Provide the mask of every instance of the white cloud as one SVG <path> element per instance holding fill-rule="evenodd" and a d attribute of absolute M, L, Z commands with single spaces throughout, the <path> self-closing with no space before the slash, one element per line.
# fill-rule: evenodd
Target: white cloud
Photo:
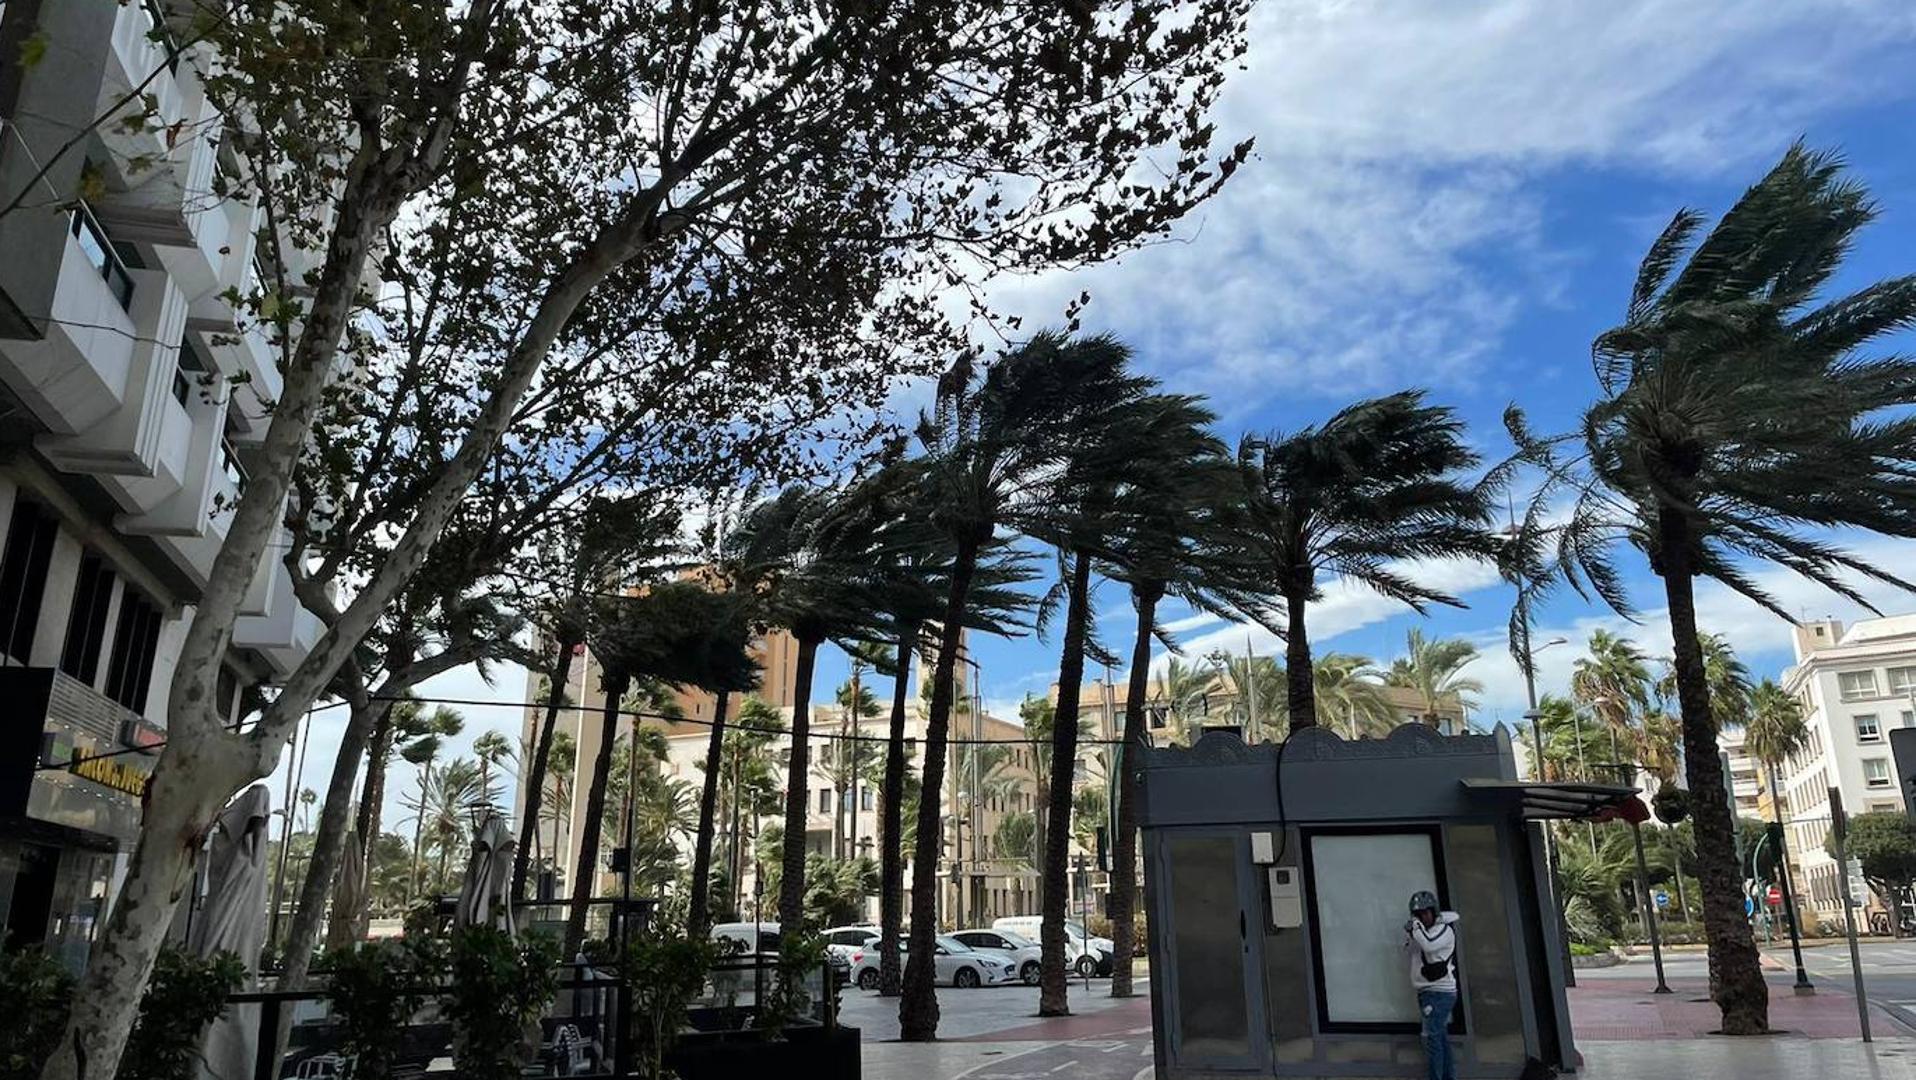
<path fill-rule="evenodd" d="M 1259 6 L 1254 14 L 1245 71 L 1235 73 L 1219 111 L 1220 144 L 1255 135 L 1258 151 L 1221 195 L 1179 228 L 1179 239 L 1089 271 L 1043 275 L 1001 285 L 995 299 L 1036 325 L 1055 320 L 1069 297 L 1091 290 L 1088 325 L 1124 336 L 1176 389 L 1209 394 L 1231 424 L 1243 423 L 1281 393 L 1349 396 L 1396 389 L 1406 380 L 1462 388 L 1479 376 L 1524 302 L 1554 303 L 1571 253 L 1551 251 L 1544 239 L 1548 206 L 1539 184 L 1565 165 L 1620 166 L 1678 175 L 1738 176 L 1761 166 L 1821 112 L 1869 96 L 1908 96 L 1892 51 L 1916 40 L 1916 15 L 1902 2 L 1846 0 L 1781 4 L 1655 0 L 1600 4 L 1546 4 L 1523 0 L 1436 4 L 1411 0 L 1323 0 Z"/>
<path fill-rule="evenodd" d="M 1410 612 L 1409 606 L 1341 577 L 1324 587 L 1322 599 L 1308 606 L 1305 620 L 1315 651 L 1338 636 Z M 1486 564 L 1464 560 L 1422 560 L 1398 564 L 1392 568 L 1458 598 L 1502 584 L 1495 570 Z M 1186 656 L 1201 657 L 1214 651 L 1241 653 L 1248 647 L 1261 655 L 1282 655 L 1283 644 L 1276 634 L 1256 624 L 1234 622 L 1179 643 Z M 1167 659 L 1161 655 L 1154 662 L 1160 666 Z"/>

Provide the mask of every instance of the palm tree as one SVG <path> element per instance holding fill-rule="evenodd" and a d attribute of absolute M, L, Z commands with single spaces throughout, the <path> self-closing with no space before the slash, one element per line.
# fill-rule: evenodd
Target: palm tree
<path fill-rule="evenodd" d="M 1219 651 L 1211 654 L 1208 659 L 1231 696 L 1232 716 L 1246 741 L 1255 743 L 1265 740 L 1273 718 L 1287 713 L 1288 688 L 1285 670 L 1276 658 L 1247 653 L 1244 657 Z"/>
<path fill-rule="evenodd" d="M 1779 765 L 1802 750 L 1809 740 L 1809 730 L 1803 714 L 1802 703 L 1770 679 L 1765 679 L 1748 690 L 1748 719 L 1745 725 L 1745 749 L 1762 767 L 1771 798 L 1773 818 L 1778 825 L 1782 824 L 1783 795 L 1779 783 Z M 1778 865 L 1784 889 L 1786 911 L 1790 920 L 1796 920 L 1797 914 L 1787 858 L 1778 858 Z"/>
<path fill-rule="evenodd" d="M 810 701 L 818 648 L 829 639 L 867 641 L 884 637 L 879 584 L 873 569 L 882 562 L 889 540 L 886 521 L 854 484 L 846 489 L 826 490 L 794 485 L 747 511 L 728 541 L 727 575 L 738 593 L 751 596 L 762 606 L 761 619 L 789 630 L 797 642 L 778 908 L 785 946 L 796 948 L 804 915 L 807 805 L 810 788 Z"/>
<path fill-rule="evenodd" d="M 753 831 L 760 818 L 780 812 L 783 798 L 783 782 L 769 749 L 786 728 L 778 710 L 754 695 L 743 698 L 736 719 L 724 731 L 717 797 L 718 812 L 727 816 L 726 869 L 724 877 L 730 891 L 724 906 L 727 911 L 738 912 L 745 861 L 744 836 Z M 709 759 L 703 764 L 709 778 L 713 769 Z"/>
<path fill-rule="evenodd" d="M 1460 676 L 1459 672 L 1479 656 L 1476 645 L 1459 638 L 1427 638 L 1420 627 L 1411 627 L 1406 634 L 1406 655 L 1394 660 L 1384 679 L 1387 684 L 1416 690 L 1425 702 L 1425 722 L 1435 725 L 1440 722 L 1440 704 L 1446 701 L 1454 701 L 1465 714 L 1476 704 L 1472 695 L 1484 692 L 1480 680 Z"/>
<path fill-rule="evenodd" d="M 1243 439 L 1237 452 L 1250 490 L 1245 528 L 1258 549 L 1263 568 L 1283 596 L 1288 626 L 1285 635 L 1290 723 L 1293 731 L 1316 723 L 1311 649 L 1306 624 L 1307 604 L 1321 597 L 1322 575 L 1338 575 L 1423 611 L 1431 603 L 1461 605 L 1457 598 L 1416 580 L 1407 559 L 1493 558 L 1499 545 L 1486 530 L 1492 511 L 1489 485 L 1465 483 L 1459 476 L 1480 461 L 1463 439 L 1463 424 L 1450 409 L 1425 405 L 1421 390 L 1352 404 L 1319 427 Z"/>
<path fill-rule="evenodd" d="M 1313 692 L 1319 722 L 1334 725 L 1340 718 L 1347 725 L 1350 736 L 1387 734 L 1397 723 L 1397 714 L 1384 690 L 1383 674 L 1374 665 L 1370 657 L 1333 651 L 1317 658 L 1312 677 Z"/>
<path fill-rule="evenodd" d="M 1789 615 L 1750 572 L 1751 561 L 1776 563 L 1869 607 L 1849 574 L 1902 584 L 1900 577 L 1807 532 L 1850 526 L 1896 536 L 1916 535 L 1916 424 L 1898 410 L 1916 400 L 1916 359 L 1861 356 L 1866 344 L 1916 322 L 1916 276 L 1880 282 L 1844 297 L 1822 295 L 1858 232 L 1877 212 L 1865 190 L 1845 177 L 1841 161 L 1798 144 L 1698 242 L 1703 216 L 1686 208 L 1674 217 L 1642 261 L 1622 325 L 1597 337 L 1593 351 L 1602 392 L 1572 433 L 1547 440 L 1532 434 L 1514 409 L 1507 422 L 1524 457 L 1542 468 L 1545 478 L 1527 516 L 1526 532 L 1539 537 L 1554 508 L 1571 507 L 1569 519 L 1553 528 L 1556 568 L 1565 580 L 1626 612 L 1630 606 L 1610 551 L 1619 537 L 1643 552 L 1665 586 L 1707 930 L 1725 1033 L 1748 1034 L 1767 1030 L 1767 991 L 1742 905 L 1732 822 L 1715 741 L 1718 725 L 1696 622 L 1694 582 L 1712 578 L 1788 619 Z"/>
<path fill-rule="evenodd" d="M 422 805 L 433 781 L 432 770 L 433 763 L 446 738 L 459 734 L 463 727 L 463 717 L 455 709 L 439 705 L 422 719 L 416 711 L 408 711 L 397 716 L 394 737 L 401 759 L 420 768 L 419 792 L 415 799 Z M 419 812 L 415 817 L 412 872 L 408 879 L 408 901 L 416 894 L 421 867 L 424 814 Z"/>
<path fill-rule="evenodd" d="M 722 665 L 704 672 L 696 684 L 714 696 L 714 711 L 703 764 L 704 774 L 699 792 L 692 868 L 689 885 L 688 935 L 701 938 L 709 928 L 712 911 L 710 890 L 712 857 L 721 805 L 721 789 L 728 732 L 727 715 L 731 694 L 754 691 L 759 681 L 757 671 Z M 704 628 L 714 653 L 729 656 L 747 654 L 750 632 L 743 600 L 716 607 L 717 618 Z M 736 871 L 734 867 L 727 881 L 735 881 Z"/>
<path fill-rule="evenodd" d="M 1644 654 L 1631 643 L 1606 630 L 1596 630 L 1589 639 L 1587 655 L 1575 661 L 1570 683 L 1571 698 L 1591 711 L 1609 735 L 1611 763 L 1618 783 L 1634 783 L 1634 762 L 1640 738 L 1639 719 L 1649 708 L 1650 678 Z M 1620 749 L 1620 734 L 1634 751 L 1627 758 Z"/>
<path fill-rule="evenodd" d="M 1057 549 L 1059 579 L 1040 608 L 1038 625 L 1041 633 L 1059 604 L 1064 608 L 1056 709 L 1060 716 L 1078 717 L 1086 656 L 1104 652 L 1090 634 L 1093 571 L 1100 560 L 1109 556 L 1145 511 L 1133 497 L 1160 432 L 1190 423 L 1195 406 L 1187 400 L 1150 394 L 1156 383 L 1128 372 L 1129 350 L 1114 339 L 1100 336 L 1075 341 L 1071 348 L 1097 353 L 1099 406 L 1088 413 L 1064 451 L 1048 487 L 1043 512 L 1024 515 L 1021 530 Z M 1079 724 L 1053 724 L 1048 827 L 1044 837 L 1044 876 L 1051 882 L 1066 881 L 1070 852 L 1068 824 L 1073 810 L 1072 777 L 1078 762 Z M 1066 952 L 1067 889 L 1053 888 L 1043 892 L 1040 942 L 1042 949 L 1039 1016 L 1068 1014 Z"/>
<path fill-rule="evenodd" d="M 452 879 L 449 875 L 454 855 L 460 853 L 470 838 L 470 823 L 473 812 L 492 803 L 496 793 L 489 787 L 480 764 L 472 759 L 459 758 L 452 761 L 431 778 L 430 784 L 422 790 L 416 809 L 424 823 L 426 839 L 438 854 L 432 882 L 432 895 L 442 895 L 451 889 Z"/>
<path fill-rule="evenodd" d="M 492 772 L 514 757 L 514 749 L 509 739 L 502 733 L 495 730 L 490 730 L 480 734 L 474 741 L 473 750 L 481 771 L 482 786 L 490 790 Z"/>
<path fill-rule="evenodd" d="M 1645 769 L 1655 777 L 1659 785 L 1674 785 L 1682 767 L 1682 732 L 1680 719 L 1665 709 L 1654 709 L 1642 717 L 1639 735 L 1640 759 Z"/>
<path fill-rule="evenodd" d="M 1002 817 L 992 835 L 993 850 L 998 859 L 1008 864 L 1014 876 L 1014 909 L 1017 914 L 1024 914 L 1027 908 L 1024 891 L 1024 882 L 1029 874 L 1037 869 L 1036 821 L 1034 813 L 1027 811 L 1015 811 Z"/>
<path fill-rule="evenodd" d="M 566 694 L 573 658 L 582 654 L 592 632 L 591 619 L 596 611 L 588 596 L 605 582 L 617 579 L 625 566 L 650 564 L 673 552 L 678 543 L 680 519 L 678 511 L 647 496 L 587 499 L 574 526 L 549 531 L 560 547 L 547 558 L 563 568 L 564 580 L 555 594 L 537 607 L 542 640 L 550 647 L 550 665 L 542 674 L 544 713 L 526 758 L 529 774 L 524 785 L 526 802 L 513 866 L 512 897 L 523 898 L 529 862 L 536 843 L 545 789 L 544 775 L 564 756 L 554 753 L 558 712 L 567 702 Z"/>
<path fill-rule="evenodd" d="M 840 716 L 839 739 L 828 743 L 821 751 L 817 771 L 826 777 L 833 792 L 833 858 L 845 859 L 857 856 L 850 834 L 855 828 L 858 807 L 847 802 L 857 781 L 866 776 L 883 757 L 882 745 L 876 741 L 867 742 L 861 736 L 863 721 L 884 715 L 874 693 L 862 677 L 869 665 L 864 657 L 855 652 L 851 659 L 851 677 L 834 692 Z M 848 815 L 852 825 L 847 827 Z"/>
<path fill-rule="evenodd" d="M 1156 394 L 1140 408 L 1129 456 L 1113 501 L 1115 524 L 1102 539 L 1100 568 L 1106 576 L 1129 586 L 1135 618 L 1121 747 L 1112 773 L 1119 778 L 1117 820 L 1108 914 L 1113 922 L 1115 955 L 1111 997 L 1127 997 L 1132 993 L 1133 909 L 1136 889 L 1136 810 L 1134 770 L 1124 768 L 1124 755 L 1137 759 L 1146 745 L 1145 711 L 1153 639 L 1166 636 L 1157 624 L 1158 605 L 1169 594 L 1213 611 L 1231 606 L 1231 599 L 1251 595 L 1249 564 L 1221 524 L 1243 491 L 1222 444 L 1206 430 L 1216 417 L 1189 397 Z M 1175 716 L 1200 714 L 1209 677 L 1195 680 L 1174 656 L 1169 662 L 1165 682 Z"/>
<path fill-rule="evenodd" d="M 945 605 L 940 617 L 931 706 L 927 716 L 922 784 L 928 792 L 942 787 L 956 667 L 972 586 L 981 558 L 998 540 L 1001 526 L 1022 529 L 1052 509 L 1060 475 L 1087 433 L 1096 432 L 1125 382 L 1125 351 L 1107 339 L 1072 340 L 1045 332 L 1008 354 L 978 377 L 971 354 L 963 354 L 940 381 L 935 409 L 918 425 L 928 485 L 933 494 L 931 521 L 943 531 L 953 548 Z M 938 800 L 921 800 L 914 858 L 910 941 L 900 1011 L 901 1038 L 911 1042 L 936 1038 L 938 1013 L 932 966 L 937 880 Z M 1082 624 L 1074 631 L 1067 616 L 1066 651 L 1082 666 Z M 1075 698 L 1076 679 L 1060 678 Z M 1050 936 L 1063 934 L 1060 915 Z"/>
<path fill-rule="evenodd" d="M 1170 656 L 1163 672 L 1151 693 L 1152 702 L 1162 705 L 1167 714 L 1166 721 L 1176 742 L 1189 743 L 1191 727 L 1208 714 L 1208 703 L 1217 683 L 1216 672 L 1205 667 L 1184 663 L 1176 656 Z"/>
<path fill-rule="evenodd" d="M 564 941 L 564 955 L 575 955 L 583 942 L 588 909 L 596 884 L 598 860 L 621 712 L 629 689 L 649 679 L 669 685 L 748 685 L 756 676 L 756 664 L 737 639 L 713 635 L 711 628 L 734 616 L 734 600 L 690 582 L 656 583 L 641 595 L 602 598 L 593 617 L 597 640 L 594 651 L 600 663 L 602 699 L 600 740 L 588 781 L 586 810 L 578 825 L 582 830 Z"/>

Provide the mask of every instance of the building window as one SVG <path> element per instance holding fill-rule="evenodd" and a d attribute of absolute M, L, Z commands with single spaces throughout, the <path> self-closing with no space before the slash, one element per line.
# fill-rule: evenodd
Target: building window
<path fill-rule="evenodd" d="M 161 617 L 157 607 L 129 589 L 123 591 L 105 692 L 111 698 L 135 713 L 144 713 L 157 646 Z"/>
<path fill-rule="evenodd" d="M 214 370 L 189 338 L 183 337 L 176 352 L 178 357 L 173 379 L 172 392 L 175 399 L 182 407 L 187 407 L 196 388 L 204 386 L 206 377 Z"/>
<path fill-rule="evenodd" d="M 1916 666 L 1902 666 L 1887 669 L 1889 692 L 1893 694 L 1906 696 L 1916 689 Z"/>
<path fill-rule="evenodd" d="M 36 631 L 53 545 L 57 535 L 57 522 L 38 504 L 24 498 L 15 503 L 0 561 L 0 650 L 22 665 L 28 663 Z"/>
<path fill-rule="evenodd" d="M 829 813 L 831 810 L 831 789 L 827 788 L 822 788 L 818 790 L 818 813 Z"/>
<path fill-rule="evenodd" d="M 82 202 L 72 211 L 71 232 L 91 266 L 100 274 L 121 308 L 130 312 L 130 305 L 134 284 L 121 257 L 117 254 L 105 232 Z"/>
<path fill-rule="evenodd" d="M 89 552 L 81 560 L 60 667 L 67 674 L 89 685 L 94 683 L 105 635 L 115 576 L 99 555 Z"/>
<path fill-rule="evenodd" d="M 1853 700 L 1877 696 L 1877 686 L 1874 671 L 1838 673 L 1839 694 L 1843 700 Z"/>
<path fill-rule="evenodd" d="M 874 793 L 870 788 L 866 788 L 861 791 L 860 795 L 861 809 L 867 811 L 874 810 Z"/>
<path fill-rule="evenodd" d="M 1882 788 L 1891 786 L 1891 770 L 1888 760 L 1883 758 L 1870 758 L 1862 760 L 1863 772 L 1866 786 L 1873 788 Z"/>
<path fill-rule="evenodd" d="M 1882 738 L 1881 728 L 1876 714 L 1860 714 L 1853 717 L 1858 741 L 1867 743 L 1880 742 Z"/>

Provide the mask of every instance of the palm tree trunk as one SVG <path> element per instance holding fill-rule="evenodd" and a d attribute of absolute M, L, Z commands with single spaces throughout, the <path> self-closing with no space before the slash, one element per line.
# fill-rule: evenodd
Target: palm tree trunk
<path fill-rule="evenodd" d="M 1680 515 L 1666 511 L 1660 515 L 1657 569 L 1664 583 L 1673 637 L 1674 663 L 1685 748 L 1685 770 L 1692 797 L 1692 817 L 1697 843 L 1697 866 L 1710 962 L 1716 975 L 1715 998 L 1722 1013 L 1724 1034 L 1758 1034 L 1767 1031 L 1768 995 L 1751 929 L 1745 919 L 1735 854 L 1735 824 L 1729 809 L 1696 622 L 1688 524 Z"/>
<path fill-rule="evenodd" d="M 798 939 L 798 929 L 803 925 L 809 781 L 809 714 L 816 655 L 821 639 L 810 634 L 799 635 L 793 691 L 794 697 L 781 858 L 781 877 L 778 902 L 781 939 L 784 947 L 795 945 Z"/>
<path fill-rule="evenodd" d="M 719 779 L 723 767 L 722 754 L 729 694 L 722 690 L 716 693 L 714 717 L 708 740 L 690 887 L 688 922 L 688 938 L 702 940 L 710 926 L 709 878 L 717 820 Z"/>
<path fill-rule="evenodd" d="M 1316 724 L 1313 661 L 1305 621 L 1309 590 L 1305 587 L 1289 589 L 1285 591 L 1287 620 L 1286 653 L 1287 704 L 1290 730 L 1294 732 Z M 1243 694 L 1245 689 L 1239 688 L 1238 693 Z"/>
<path fill-rule="evenodd" d="M 1138 826 L 1137 785 L 1145 743 L 1144 703 L 1147 696 L 1152 633 L 1160 589 L 1154 585 L 1133 585 L 1133 598 L 1137 613 L 1136 635 L 1128 686 L 1120 757 L 1119 800 L 1107 910 L 1111 922 L 1114 953 L 1110 997 L 1119 998 L 1133 996 L 1132 974 L 1135 945 L 1133 903 L 1136 886 L 1137 830 Z"/>
<path fill-rule="evenodd" d="M 396 702 L 386 701 L 374 726 L 367 754 L 367 771 L 363 781 L 355 825 L 361 846 L 359 856 L 370 880 L 370 857 L 382 824 L 384 791 L 394 738 L 391 715 Z M 372 906 L 368 895 L 353 915 L 352 939 L 363 942 L 369 929 Z"/>
<path fill-rule="evenodd" d="M 879 988 L 881 996 L 896 996 L 902 991 L 898 949 L 903 907 L 903 803 L 906 767 L 905 738 L 909 675 L 920 626 L 910 622 L 900 628 L 897 646 L 897 668 L 887 740 L 880 827 L 881 890 L 880 913 L 880 973 Z"/>
<path fill-rule="evenodd" d="M 426 813 L 426 799 L 429 788 L 432 759 L 428 757 L 422 764 L 420 786 L 419 807 L 416 815 L 412 863 L 409 873 L 407 901 L 409 907 L 423 886 L 421 878 L 423 853 L 423 830 Z"/>
<path fill-rule="evenodd" d="M 528 767 L 525 810 L 521 825 L 521 832 L 514 857 L 511 896 L 515 899 L 524 899 L 531 854 L 535 846 L 549 757 L 574 650 L 581 642 L 574 637 L 565 637 L 558 642 L 558 653 L 549 672 L 546 709 Z"/>
<path fill-rule="evenodd" d="M 604 697 L 600 744 L 595 755 L 592 773 L 590 777 L 578 859 L 573 868 L 572 894 L 564 938 L 563 957 L 570 958 L 577 955 L 584 941 L 589 905 L 594 893 L 607 794 L 621 703 L 630 683 L 628 675 L 607 673 L 603 686 Z"/>
<path fill-rule="evenodd" d="M 938 794 L 943 783 L 949 724 L 954 695 L 953 675 L 960 646 L 969 589 L 976 570 L 978 544 L 967 540 L 959 543 L 949 584 L 935 668 L 932 697 L 926 726 L 920 800 L 914 848 L 909 943 L 900 1004 L 900 1038 L 904 1041 L 929 1041 L 936 1038 L 939 1014 L 934 985 L 933 951 L 936 921 L 938 848 L 941 831 L 941 801 Z"/>
<path fill-rule="evenodd" d="M 1045 842 L 1043 877 L 1052 884 L 1044 894 L 1040 935 L 1041 954 L 1039 1016 L 1068 1016 L 1065 921 L 1070 893 L 1068 886 L 1070 827 L 1077 748 L 1079 699 L 1083 673 L 1091 563 L 1086 553 L 1074 553 L 1068 593 L 1063 652 L 1060 662 L 1059 689 L 1052 734 L 1049 827 Z"/>

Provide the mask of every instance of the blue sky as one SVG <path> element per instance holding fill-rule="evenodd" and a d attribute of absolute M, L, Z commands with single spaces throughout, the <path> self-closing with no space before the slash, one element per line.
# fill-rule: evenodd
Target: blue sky
<path fill-rule="evenodd" d="M 1087 330 L 1109 330 L 1135 346 L 1140 366 L 1173 389 L 1210 395 L 1224 436 L 1316 422 L 1355 399 L 1419 385 L 1462 412 L 1487 457 L 1507 451 L 1499 416 L 1514 399 L 1547 431 L 1563 427 L 1595 391 L 1587 352 L 1593 336 L 1617 321 L 1640 253 L 1679 206 L 1720 213 L 1796 139 L 1841 150 L 1883 205 L 1882 219 L 1863 236 L 1839 286 L 1916 270 L 1916 7 L 1903 0 L 1687 0 L 1589 3 L 1293 0 L 1257 9 L 1245 71 L 1236 73 L 1219 115 L 1219 146 L 1254 134 L 1258 152 L 1222 195 L 1179 226 L 1175 239 L 1087 272 L 1002 282 L 995 298 L 1035 326 L 1056 320 L 1068 297 L 1088 288 Z M 1502 644 L 1510 593 L 1481 567 L 1432 568 L 1471 607 L 1432 614 L 1427 631 L 1472 638 L 1486 653 L 1471 671 L 1487 684 L 1480 717 L 1513 720 L 1521 711 L 1521 684 Z M 1336 584 L 1311 614 L 1314 646 L 1390 660 L 1418 618 L 1399 606 Z M 1655 656 L 1670 650 L 1657 585 L 1631 553 L 1622 555 L 1644 609 L 1640 626 L 1566 597 L 1538 613 L 1538 641 L 1561 635 L 1579 644 L 1598 626 L 1626 631 Z M 974 642 L 994 713 L 1046 688 L 1058 666 L 1056 645 L 1029 639 Z M 1760 675 L 1789 663 L 1787 625 L 1710 585 L 1698 598 L 1705 627 L 1727 634 Z M 1271 635 L 1211 619 L 1185 629 L 1191 649 L 1277 650 Z M 504 668 L 492 690 L 468 670 L 434 680 L 427 693 L 518 701 L 524 675 Z M 1794 611 L 1854 618 L 1860 610 L 1814 587 L 1765 575 Z M 1108 642 L 1123 645 L 1130 609 L 1121 588 L 1101 588 L 1097 614 Z M 302 786 L 322 787 L 334 737 L 320 721 Z M 1538 658 L 1544 688 L 1561 687 L 1577 649 L 1555 648 Z M 469 709 L 469 736 L 492 725 L 517 732 L 517 708 Z M 1916 545 L 1860 537 L 1857 547 L 1907 567 Z M 820 699 L 846 675 L 842 655 L 821 660 Z M 1877 587 L 1870 593 L 1887 612 L 1916 610 L 1916 599 Z"/>

